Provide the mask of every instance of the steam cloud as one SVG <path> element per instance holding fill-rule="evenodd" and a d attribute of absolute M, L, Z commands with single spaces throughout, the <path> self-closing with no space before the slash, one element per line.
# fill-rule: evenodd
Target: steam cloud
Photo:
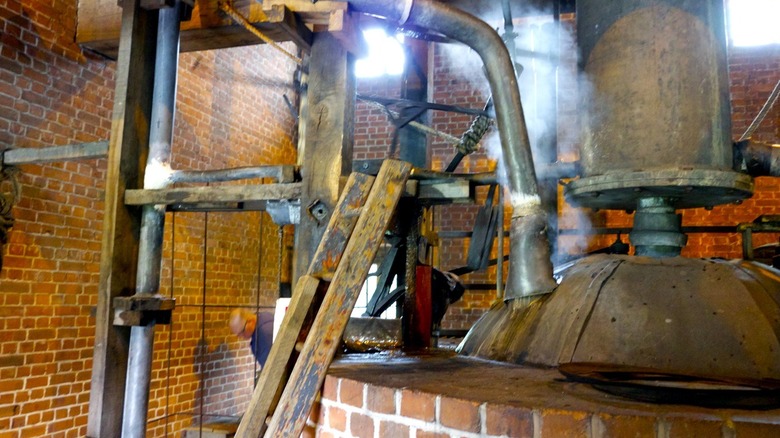
<path fill-rule="evenodd" d="M 540 162 L 556 161 L 558 157 L 549 151 L 549 144 L 556 134 L 558 144 L 565 154 L 565 160 L 570 161 L 579 157 L 570 152 L 571 146 L 579 144 L 578 102 L 588 102 L 586 95 L 592 91 L 588 80 L 578 73 L 576 40 L 573 28 L 565 22 L 555 22 L 550 11 L 530 10 L 518 11 L 512 10 L 513 16 L 523 18 L 514 20 L 515 48 L 514 62 L 522 68 L 518 80 L 526 123 L 537 169 Z M 483 70 L 483 65 L 477 54 L 465 46 L 456 44 L 445 44 L 438 47 L 446 63 L 448 72 L 488 97 L 489 89 Z M 502 183 L 506 182 L 500 142 L 497 132 L 494 130 L 482 140 L 482 145 L 489 157 L 499 161 L 499 178 Z M 476 11 L 479 16 L 503 34 L 503 23 L 500 2 L 481 2 L 482 10 Z M 588 233 L 582 233 L 576 238 L 560 239 L 559 253 L 581 252 L 588 246 Z M 583 212 L 575 210 L 560 222 L 562 226 L 570 227 L 573 220 L 576 228 L 586 231 L 591 227 L 590 222 Z M 566 117 L 563 121 L 558 122 L 558 117 Z M 558 91 L 558 99 L 556 102 L 556 87 Z"/>

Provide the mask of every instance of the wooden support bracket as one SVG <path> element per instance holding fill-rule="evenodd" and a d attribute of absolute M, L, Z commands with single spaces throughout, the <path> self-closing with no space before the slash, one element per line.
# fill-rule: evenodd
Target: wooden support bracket
<path fill-rule="evenodd" d="M 160 295 L 135 295 L 127 297 L 115 297 L 113 301 L 114 309 L 114 317 L 113 324 L 120 326 L 142 326 L 154 323 L 159 324 L 170 324 L 172 312 L 175 306 L 175 299 Z"/>
<path fill-rule="evenodd" d="M 356 56 L 361 57 L 367 55 L 367 44 L 349 9 L 346 1 L 331 1 L 327 0 L 313 2 L 309 0 L 264 0 L 263 5 L 264 10 L 268 11 L 281 5 L 295 13 L 307 28 L 314 32 L 330 32 L 340 41 L 345 49 Z"/>

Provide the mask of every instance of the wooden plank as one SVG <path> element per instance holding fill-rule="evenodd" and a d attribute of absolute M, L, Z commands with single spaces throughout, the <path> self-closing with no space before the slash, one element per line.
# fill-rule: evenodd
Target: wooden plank
<path fill-rule="evenodd" d="M 140 159 L 148 148 L 148 129 L 151 112 L 151 101 L 157 28 L 157 13 L 141 10 L 138 0 L 126 0 L 122 15 L 121 38 L 117 66 L 112 125 L 108 153 L 98 297 L 87 432 L 88 437 L 115 437 L 121 434 L 129 336 L 129 328 L 113 326 L 112 302 L 114 298 L 135 289 L 140 217 L 139 209 L 127 209 L 123 202 L 125 188 L 140 187 L 143 165 Z"/>
<path fill-rule="evenodd" d="M 287 367 L 293 354 L 301 330 L 309 330 L 303 325 L 311 306 L 320 281 L 319 277 L 328 277 L 334 271 L 358 219 L 354 213 L 364 205 L 375 178 L 364 174 L 351 174 L 348 180 L 339 202 L 337 211 L 332 216 L 327 229 L 310 265 L 308 275 L 302 276 L 297 283 L 279 332 L 271 347 L 267 361 L 263 368 L 248 408 L 239 427 L 238 437 L 259 437 L 265 426 L 265 421 L 286 377 Z"/>
<path fill-rule="evenodd" d="M 427 181 L 425 180 L 419 181 L 417 196 L 421 203 L 430 204 L 469 203 L 473 203 L 474 189 L 470 181 L 463 179 L 454 179 L 447 181 Z"/>
<path fill-rule="evenodd" d="M 342 255 L 364 205 L 375 178 L 364 174 L 351 174 L 343 191 L 335 212 L 330 221 L 314 255 L 311 260 L 307 274 L 311 275 L 326 281 L 331 281 L 337 267 L 342 258 Z"/>
<path fill-rule="evenodd" d="M 220 12 L 216 6 L 216 2 L 203 2 L 197 1 L 190 20 L 181 24 L 180 51 L 184 52 L 243 46 L 263 43 L 253 35 Z M 115 0 L 81 0 L 79 3 L 76 42 L 94 51 L 111 58 L 116 58 L 121 22 L 121 9 Z M 262 5 L 256 2 L 245 0 L 240 1 L 236 0 L 233 5 L 254 25 L 276 42 L 293 41 L 305 50 L 309 50 L 311 39 L 311 32 L 289 9 L 280 8 L 262 11 Z"/>
<path fill-rule="evenodd" d="M 105 158 L 108 153 L 108 141 L 95 142 L 70 145 L 39 148 L 23 148 L 6 150 L 3 154 L 3 163 L 7 165 L 34 164 L 79 159 L 88 159 Z"/>
<path fill-rule="evenodd" d="M 339 345 L 341 337 L 370 266 L 383 239 L 384 232 L 387 227 L 402 193 L 411 168 L 408 163 L 388 159 L 379 174 L 370 193 L 330 285 L 298 359 L 290 376 L 289 382 L 281 397 L 265 436 L 270 437 L 300 437 L 315 398 L 323 382 L 328 368 Z"/>
<path fill-rule="evenodd" d="M 289 183 L 284 184 L 240 185 L 181 188 L 152 190 L 144 189 L 126 190 L 124 200 L 126 205 L 147 205 L 151 204 L 160 205 L 179 204 L 177 205 L 194 204 L 208 202 L 217 202 L 221 203 L 289 199 L 296 199 L 301 197 L 301 183 Z"/>

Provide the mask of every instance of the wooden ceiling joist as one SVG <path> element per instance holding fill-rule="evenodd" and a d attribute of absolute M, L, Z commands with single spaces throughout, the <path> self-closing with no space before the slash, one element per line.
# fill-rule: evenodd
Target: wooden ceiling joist
<path fill-rule="evenodd" d="M 217 0 L 202 1 L 198 0 L 192 12 L 192 18 L 181 25 L 181 52 L 197 51 L 260 44 L 260 40 L 219 10 Z M 110 58 L 115 59 L 117 55 L 121 22 L 121 7 L 117 5 L 117 0 L 80 0 L 78 10 L 78 24 L 76 42 L 89 49 Z M 299 17 L 283 4 L 270 4 L 265 10 L 262 3 L 250 0 L 235 0 L 232 5 L 256 27 L 274 41 L 279 42 L 291 41 L 306 51 L 310 50 L 311 30 L 302 23 Z"/>

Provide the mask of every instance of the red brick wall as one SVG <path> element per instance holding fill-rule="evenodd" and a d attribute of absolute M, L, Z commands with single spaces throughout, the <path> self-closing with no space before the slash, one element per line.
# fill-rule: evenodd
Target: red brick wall
<path fill-rule="evenodd" d="M 374 103 L 366 100 L 358 99 L 355 108 L 353 159 L 358 160 L 387 158 L 389 152 L 394 128 L 385 111 Z M 393 77 L 367 78 L 358 78 L 357 89 L 359 95 L 369 97 L 400 98 L 401 86 L 400 76 Z"/>
<path fill-rule="evenodd" d="M 97 301 L 106 160 L 97 159 L 21 166 L 22 198 L 13 211 L 16 221 L 4 250 L 4 267 L 0 275 L 0 437 L 52 436 L 85 437 L 89 395 L 95 319 L 90 315 Z M 257 213 L 168 213 L 161 291 L 178 299 L 172 326 L 157 326 L 154 356 L 149 436 L 176 435 L 201 414 L 235 415 L 243 411 L 252 387 L 254 361 L 245 342 L 237 340 L 226 328 L 227 316 L 233 306 L 270 306 L 278 293 L 279 232 L 268 216 Z M 14 147 L 43 147 L 109 139 L 116 63 L 91 56 L 73 43 L 76 26 L 76 0 L 5 0 L 0 8 L 0 145 Z M 296 92 L 291 85 L 295 66 L 270 48 L 254 47 L 186 54 L 180 56 L 179 97 L 173 151 L 174 169 L 204 169 L 295 162 L 295 126 L 281 95 L 286 94 L 295 102 Z"/>
<path fill-rule="evenodd" d="M 320 402 L 313 410 L 303 436 L 364 438 L 379 437 L 414 437 L 444 438 L 477 437 L 541 437 L 545 438 L 574 437 L 676 436 L 683 437 L 775 437 L 778 433 L 778 426 L 771 412 L 740 415 L 744 411 L 703 409 L 695 407 L 667 405 L 661 409 L 645 404 L 628 408 L 626 401 L 616 402 L 604 397 L 599 398 L 600 403 L 594 403 L 594 396 L 578 394 L 573 406 L 567 402 L 562 408 L 556 397 L 566 396 L 564 391 L 545 388 L 548 394 L 540 394 L 538 387 L 531 397 L 505 396 L 500 401 L 485 399 L 485 392 L 472 388 L 475 393 L 465 397 L 452 395 L 443 387 L 439 392 L 384 386 L 375 379 L 366 384 L 361 378 L 349 378 L 330 375 L 326 377 Z M 589 400 L 589 405 L 577 404 L 580 400 Z M 508 386 L 517 383 L 506 378 Z"/>
<path fill-rule="evenodd" d="M 38 166 L 22 166 L 22 198 L 13 211 L 16 223 L 4 252 L 4 267 L 0 275 L 0 434 L 7 436 L 83 436 L 86 422 L 94 330 L 90 310 L 96 303 L 102 216 L 101 199 L 105 160 L 89 160 Z M 110 128 L 111 98 L 114 74 L 110 63 L 88 59 L 72 42 L 76 15 L 75 2 L 62 2 L 56 10 L 52 2 L 28 2 L 6 1 L 0 7 L 0 25 L 2 44 L 0 51 L 0 145 L 18 147 L 32 147 L 107 139 Z"/>

